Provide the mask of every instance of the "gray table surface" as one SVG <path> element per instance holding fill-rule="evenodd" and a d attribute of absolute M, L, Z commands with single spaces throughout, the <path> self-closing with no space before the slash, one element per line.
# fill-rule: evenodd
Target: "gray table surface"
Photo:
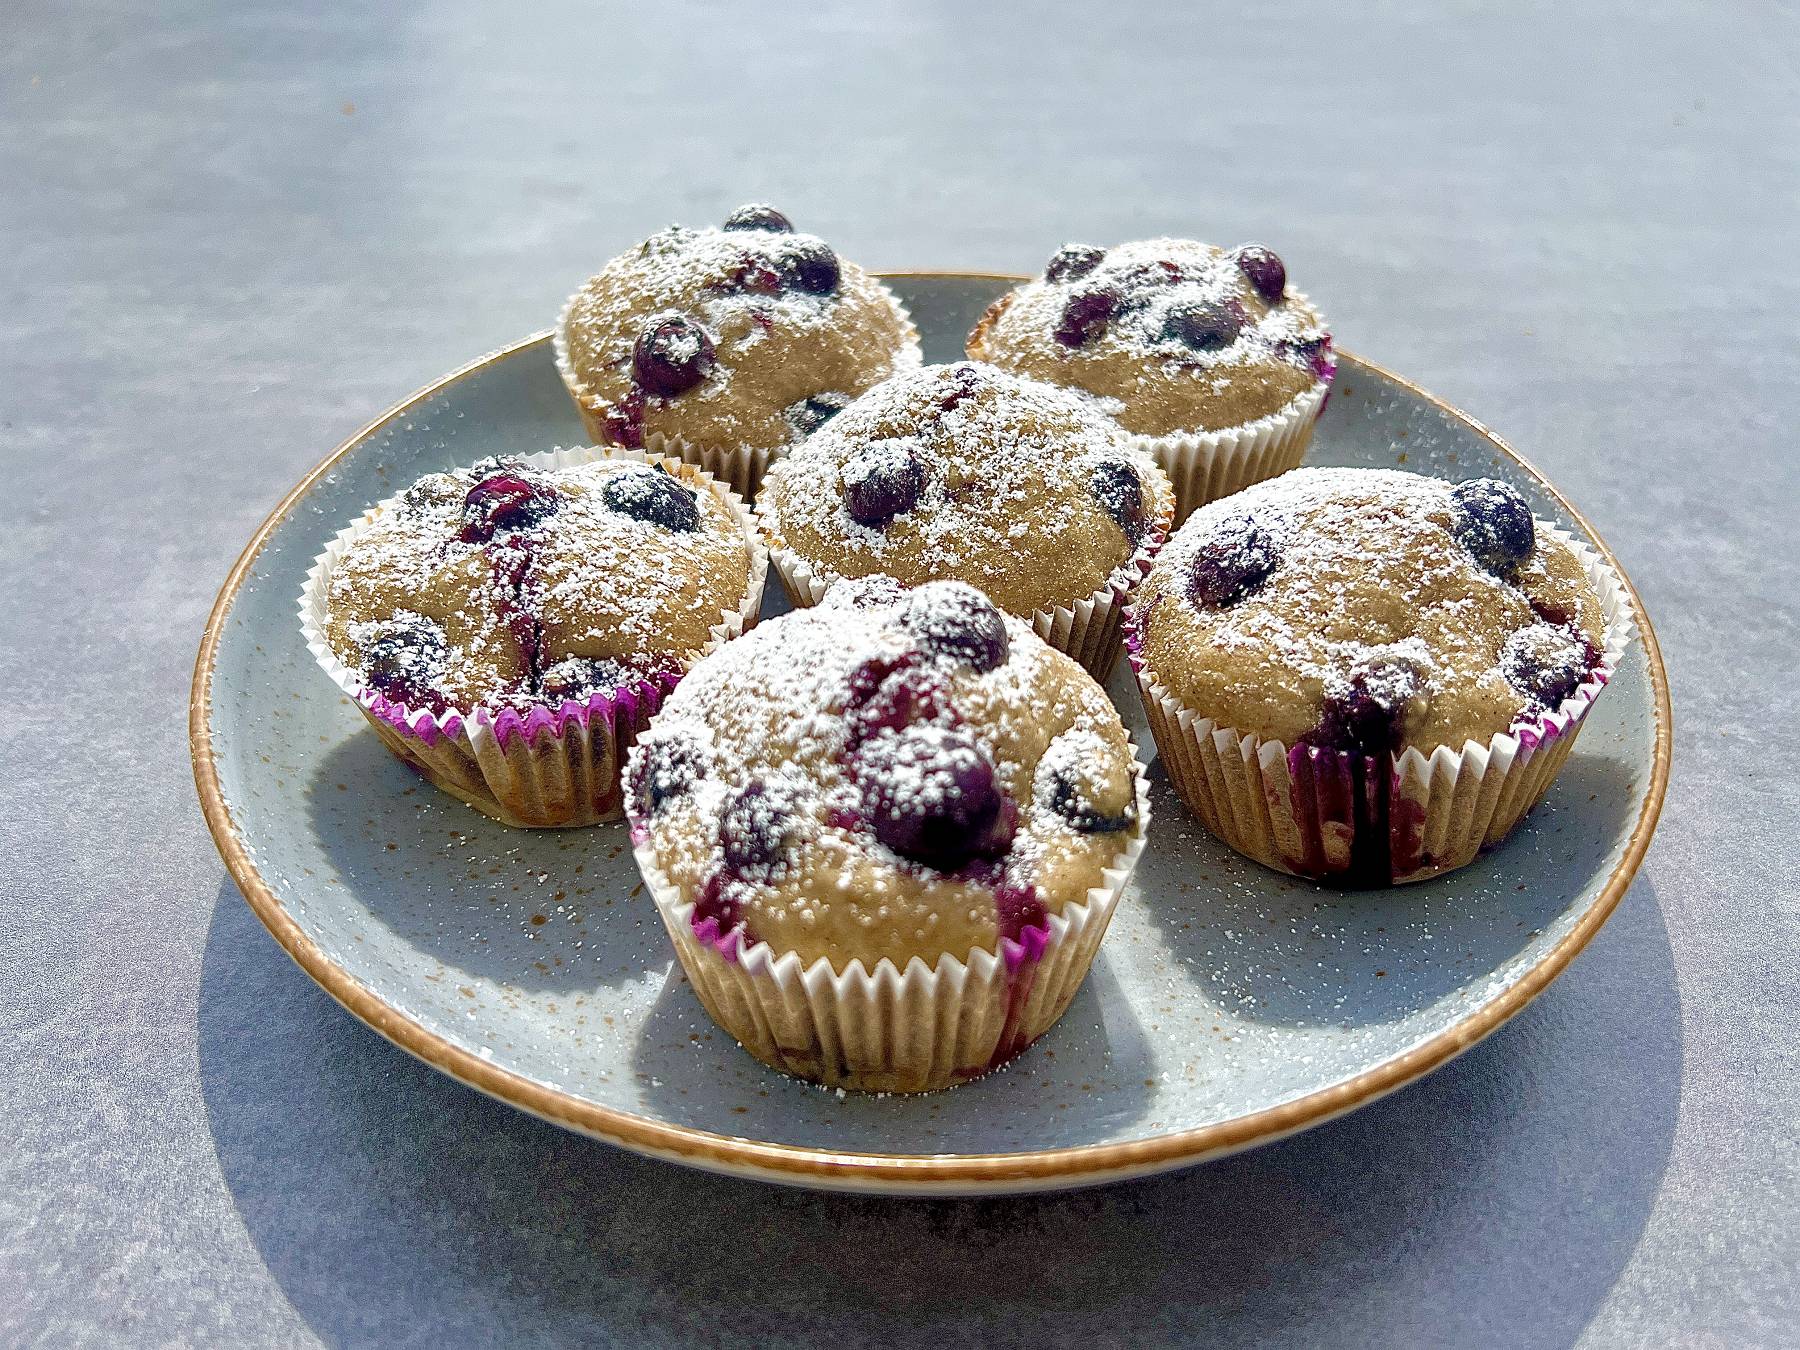
<path fill-rule="evenodd" d="M 1768 6 L 1533 6 L 1504 21 L 1464 7 L 1248 6 L 1240 17 L 1130 3 L 1065 8 L 668 5 L 540 10 L 451 2 L 347 7 L 11 2 L 0 15 L 0 676 L 13 692 L 0 790 L 0 1217 L 0 1341 L 59 1343 L 920 1343 L 1775 1344 L 1796 1339 L 1797 1029 L 1796 458 L 1787 436 L 1800 386 L 1794 222 L 1800 203 L 1800 16 Z M 1402 371 L 1498 428 L 1572 494 L 1631 569 L 1665 643 L 1677 716 L 1676 770 L 1660 837 L 1613 921 L 1559 983 L 1494 1038 L 1432 1077 L 1347 1119 L 1273 1147 L 1169 1177 L 1061 1197 L 956 1203 L 827 1198 L 692 1174 L 559 1132 L 441 1078 L 355 1023 L 286 960 L 225 877 L 194 801 L 183 727 L 191 658 L 215 587 L 262 514 L 313 462 L 373 412 L 467 358 L 548 324 L 574 281 L 667 219 L 701 222 L 765 197 L 871 266 L 1033 270 L 1057 243 L 1172 233 L 1274 242 L 1350 348 Z"/>

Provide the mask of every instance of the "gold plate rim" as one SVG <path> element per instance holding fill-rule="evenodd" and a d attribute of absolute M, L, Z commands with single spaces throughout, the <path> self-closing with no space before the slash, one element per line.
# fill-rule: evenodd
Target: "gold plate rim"
<path fill-rule="evenodd" d="M 1428 1073 L 1475 1044 L 1523 1009 L 1568 966 L 1610 917 L 1640 868 L 1663 808 L 1672 754 L 1672 715 L 1667 678 L 1654 629 L 1628 573 L 1590 522 L 1539 470 L 1481 422 L 1381 366 L 1340 350 L 1342 361 L 1394 382 L 1479 434 L 1536 480 L 1581 527 L 1624 582 L 1637 622 L 1655 699 L 1654 763 L 1642 807 L 1620 860 L 1576 926 L 1502 994 L 1411 1050 L 1317 1092 L 1232 1120 L 1141 1139 L 1020 1153 L 927 1155 L 844 1152 L 750 1140 L 677 1125 L 587 1101 L 518 1075 L 453 1044 L 393 1008 L 325 956 L 288 913 L 240 840 L 219 780 L 210 730 L 213 671 L 226 620 L 245 578 L 268 541 L 314 484 L 387 422 L 474 373 L 551 339 L 547 329 L 461 366 L 379 414 L 313 467 L 260 524 L 229 572 L 210 611 L 196 660 L 189 705 L 189 745 L 196 785 L 206 822 L 227 870 L 257 917 L 296 964 L 348 1011 L 398 1046 L 465 1084 L 544 1119 L 630 1150 L 719 1172 L 821 1188 L 946 1193 L 1044 1189 L 1099 1183 L 1183 1166 L 1284 1137 L 1359 1107 Z M 883 278 L 950 278 L 1018 284 L 1025 276 L 975 271 L 904 270 L 880 273 Z"/>

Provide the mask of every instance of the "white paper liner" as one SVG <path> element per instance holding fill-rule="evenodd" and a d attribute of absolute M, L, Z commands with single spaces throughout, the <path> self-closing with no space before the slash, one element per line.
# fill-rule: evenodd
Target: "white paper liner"
<path fill-rule="evenodd" d="M 449 712 L 412 711 L 363 686 L 360 675 L 337 658 L 325 635 L 327 578 L 350 544 L 374 522 L 377 512 L 395 507 L 398 493 L 339 532 L 313 562 L 299 597 L 300 622 L 307 645 L 322 669 L 358 707 L 386 746 L 438 787 L 506 825 L 533 828 L 581 827 L 622 816 L 621 774 L 627 750 L 679 680 L 678 674 L 643 680 L 609 694 L 594 694 L 584 705 L 569 700 L 555 708 L 544 705 L 521 712 L 512 707 Z M 619 447 L 579 447 L 516 457 L 532 469 L 565 468 L 609 458 L 663 463 L 689 484 L 718 491 L 752 548 L 750 572 L 743 602 L 713 625 L 702 655 L 754 626 L 760 613 L 769 562 L 747 505 L 733 491 L 682 462 Z"/>
<path fill-rule="evenodd" d="M 1330 389 L 1329 381 L 1322 381 L 1297 396 L 1285 408 L 1242 426 L 1210 432 L 1195 432 L 1157 437 L 1133 436 L 1133 444 L 1151 454 L 1168 475 L 1177 493 L 1176 527 L 1198 507 L 1301 465 Z"/>
<path fill-rule="evenodd" d="M 1376 758 L 1305 746 L 1296 750 L 1198 715 L 1157 682 L 1140 657 L 1135 613 L 1127 623 L 1127 645 L 1152 734 L 1175 792 L 1206 828 L 1235 850 L 1267 866 L 1292 874 L 1353 885 L 1383 885 L 1422 880 L 1463 866 L 1506 837 L 1545 793 L 1573 747 L 1587 711 L 1615 672 L 1634 631 L 1631 605 L 1620 577 L 1592 548 L 1540 520 L 1536 527 L 1567 544 L 1581 561 L 1600 602 L 1606 626 L 1600 659 L 1587 679 L 1558 708 L 1483 743 L 1468 740 L 1459 750 L 1443 745 L 1426 754 L 1415 748 Z"/>
<path fill-rule="evenodd" d="M 1120 897 L 1145 847 L 1149 823 L 1148 786 L 1141 763 L 1135 762 L 1138 821 L 1126 843 L 1082 902 L 1066 905 L 1040 929 L 1028 929 L 1023 940 L 1001 939 L 999 952 L 978 949 L 963 958 L 946 954 L 931 965 L 915 956 L 901 969 L 885 956 L 870 970 L 858 958 L 839 971 L 823 956 L 804 966 L 795 952 L 777 953 L 765 940 L 749 945 L 711 940 L 694 932 L 693 905 L 657 865 L 645 825 L 633 819 L 634 856 L 692 987 L 710 1017 L 757 1059 L 787 1074 L 830 1086 L 873 1092 L 923 1092 L 954 1086 L 1002 1066 L 1048 1030 L 1066 1010 L 1090 968 Z"/>
<path fill-rule="evenodd" d="M 1144 578 L 1172 528 L 1173 494 L 1165 494 L 1164 509 L 1147 529 L 1136 552 L 1113 572 L 1104 586 L 1072 604 L 1033 611 L 1028 617 L 1036 633 L 1053 647 L 1071 656 L 1104 685 L 1121 651 L 1120 630 L 1129 598 Z M 780 541 L 760 511 L 755 514 L 777 576 L 793 604 L 802 608 L 817 605 L 841 576 L 816 571 L 806 559 Z"/>
<path fill-rule="evenodd" d="M 1280 410 L 1238 427 L 1153 436 L 1127 432 L 1134 446 L 1151 454 L 1170 479 L 1177 497 L 1173 526 L 1178 528 L 1197 507 L 1298 466 L 1303 461 L 1338 367 L 1333 356 L 1330 371 Z M 986 311 L 969 338 L 969 355 L 985 360 L 985 333 L 999 313 L 998 305 Z M 1310 309 L 1322 331 L 1330 332 L 1325 317 L 1303 292 L 1290 288 L 1287 296 Z"/>
<path fill-rule="evenodd" d="M 694 445 L 688 439 L 659 432 L 646 433 L 642 449 L 675 457 L 700 467 L 747 501 L 753 501 L 769 464 L 786 453 L 790 446 L 762 447 L 743 445 Z M 552 342 L 557 369 L 581 417 L 587 434 L 597 445 L 613 444 L 605 424 L 609 404 L 595 395 L 576 374 L 568 355 L 567 332 L 568 315 L 580 293 L 579 288 L 564 304 L 554 329 Z M 872 274 L 867 274 L 872 285 L 892 303 L 903 324 L 903 341 L 890 374 L 920 365 L 923 359 L 919 332 L 906 307 L 888 287 Z"/>

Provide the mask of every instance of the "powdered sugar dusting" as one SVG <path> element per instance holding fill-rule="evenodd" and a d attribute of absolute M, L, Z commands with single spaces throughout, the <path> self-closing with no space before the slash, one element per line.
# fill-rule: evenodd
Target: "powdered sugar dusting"
<path fill-rule="evenodd" d="M 580 398 L 606 415 L 609 438 L 630 445 L 642 445 L 646 428 L 705 444 L 783 445 L 796 435 L 784 414 L 796 404 L 820 395 L 852 396 L 918 353 L 907 320 L 885 288 L 812 235 L 761 229 L 692 229 L 673 224 L 612 261 L 578 291 L 566 311 L 559 339 Z M 647 389 L 634 381 L 633 351 L 642 333 L 674 316 L 697 325 L 716 355 L 697 384 L 673 390 Z M 699 334 L 688 334 L 669 344 L 672 362 L 693 361 L 701 349 Z M 807 269 L 822 260 L 838 269 L 835 284 L 822 291 Z"/>
<path fill-rule="evenodd" d="M 392 503 L 349 546 L 326 583 L 327 633 L 338 659 L 371 680 L 370 653 L 386 639 L 407 662 L 422 643 L 434 659 L 408 677 L 409 690 L 436 710 L 537 701 L 546 674 L 558 688 L 569 687 L 578 658 L 594 676 L 638 677 L 685 666 L 726 611 L 736 609 L 744 594 L 752 561 L 749 544 L 724 501 L 698 483 L 669 482 L 696 502 L 696 529 L 673 530 L 609 506 L 604 486 L 623 477 L 665 473 L 642 462 L 620 459 L 559 468 L 527 468 L 515 462 L 493 461 L 423 478 Z M 533 509 L 483 518 L 466 501 L 476 485 L 501 477 L 529 488 Z"/>
<path fill-rule="evenodd" d="M 895 600 L 891 581 L 877 578 L 837 586 L 820 605 L 769 621 L 698 663 L 672 697 L 638 751 L 652 765 L 665 756 L 659 745 L 676 746 L 706 766 L 686 792 L 654 813 L 646 824 L 667 872 L 699 890 L 729 864 L 726 818 L 748 784 L 766 784 L 787 806 L 780 822 L 787 860 L 739 898 L 754 931 L 784 923 L 852 946 L 881 932 L 933 956 L 933 942 L 994 929 L 995 888 L 1002 883 L 1044 890 L 1048 910 L 1083 897 L 1121 841 L 1081 834 L 1033 791 L 1040 761 L 1054 745 L 1060 761 L 1076 754 L 1095 759 L 1130 786 L 1129 744 L 1106 696 L 1072 661 L 1047 647 L 1020 620 L 1005 618 L 1005 660 L 981 670 L 962 653 L 919 637 L 931 624 L 905 619 L 909 595 Z M 865 819 L 870 785 L 858 777 L 859 746 L 880 767 L 882 794 L 903 810 L 939 806 L 961 789 L 976 759 L 990 763 L 1006 796 L 1008 839 L 996 861 L 952 876 L 909 861 L 886 848 Z M 1072 854 L 1088 860 L 1070 869 Z"/>
<path fill-rule="evenodd" d="M 757 506 L 766 526 L 823 576 L 893 574 L 913 583 L 941 577 L 971 580 L 1013 613 L 1070 602 L 1096 590 L 1130 561 L 1138 542 L 1110 517 L 1094 485 L 1102 464 L 1126 464 L 1138 476 L 1152 518 L 1170 498 L 1166 481 L 1148 456 L 1131 448 L 1117 426 L 1080 395 L 979 362 L 906 371 L 872 388 L 770 471 Z M 894 475 L 909 458 L 923 470 L 916 504 L 883 524 L 862 524 L 851 512 L 847 495 L 872 477 Z"/>
<path fill-rule="evenodd" d="M 1292 743 L 1319 723 L 1321 705 L 1356 692 L 1383 710 L 1403 717 L 1407 734 L 1423 745 L 1487 739 L 1534 705 L 1531 694 L 1509 682 L 1505 652 L 1520 635 L 1545 627 L 1544 613 L 1556 618 L 1556 656 L 1598 650 L 1604 621 L 1573 553 L 1543 530 L 1534 553 L 1513 572 L 1503 575 L 1482 566 L 1457 539 L 1452 484 L 1395 470 L 1319 468 L 1297 470 L 1200 509 L 1167 543 L 1146 583 L 1141 605 L 1148 656 L 1160 679 L 1222 722 Z M 1274 570 L 1222 604 L 1196 596 L 1192 580 L 1206 555 L 1215 558 L 1253 526 L 1273 540 Z"/>

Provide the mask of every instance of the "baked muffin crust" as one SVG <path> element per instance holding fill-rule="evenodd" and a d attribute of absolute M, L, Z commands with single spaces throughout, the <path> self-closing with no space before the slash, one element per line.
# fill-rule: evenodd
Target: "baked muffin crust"
<path fill-rule="evenodd" d="M 1481 743 L 1563 702 L 1599 662 L 1606 627 L 1600 604 L 1574 551 L 1534 523 L 1522 496 L 1492 479 L 1455 484 L 1389 469 L 1312 468 L 1296 470 L 1199 509 L 1168 541 L 1139 592 L 1137 616 L 1141 658 L 1157 682 L 1185 707 L 1226 726 L 1269 739 L 1371 753 Z"/>
<path fill-rule="evenodd" d="M 969 355 L 1035 378 L 1086 391 L 1128 432 L 1146 436 L 1213 431 L 1239 426 L 1280 411 L 1335 371 L 1330 339 L 1313 307 L 1286 286 L 1286 270 L 1275 255 L 1258 244 L 1227 250 L 1194 241 L 1162 238 L 1121 244 L 1109 250 L 1069 244 L 1053 256 L 1045 275 L 1000 297 L 970 336 Z"/>
<path fill-rule="evenodd" d="M 695 665 L 639 746 L 629 795 L 634 829 L 646 834 L 659 867 L 695 905 L 696 932 L 730 934 L 833 964 L 926 961 L 990 949 L 1085 898 L 1137 829 L 1135 774 L 1128 738 L 1108 699 L 1080 667 L 965 585 L 940 582 L 907 592 L 881 578 L 840 584 L 819 605 L 771 620 Z"/>
<path fill-rule="evenodd" d="M 609 441 L 639 448 L 647 435 L 662 434 L 698 446 L 783 447 L 801 439 L 859 393 L 919 356 L 911 325 L 886 288 L 815 236 L 794 232 L 782 214 L 761 206 L 739 208 L 722 229 L 670 226 L 610 262 L 578 290 L 565 311 L 560 336 L 572 392 L 597 417 Z"/>
<path fill-rule="evenodd" d="M 1162 472 L 1084 399 L 1061 389 L 973 361 L 906 371 L 873 388 L 769 471 L 759 497 L 758 514 L 771 541 L 796 553 L 821 577 L 891 576 L 907 585 L 949 578 L 970 582 L 1015 616 L 1072 604 L 1102 588 L 1138 551 L 1146 535 L 1172 511 L 1172 493 Z"/>
<path fill-rule="evenodd" d="M 708 480 L 679 462 L 617 459 L 546 470 L 495 459 L 419 479 L 350 544 L 327 580 L 325 635 L 334 653 L 377 691 L 417 712 L 578 702 L 641 678 L 684 668 L 710 640 L 710 629 L 745 600 L 753 554 L 739 519 Z"/>

